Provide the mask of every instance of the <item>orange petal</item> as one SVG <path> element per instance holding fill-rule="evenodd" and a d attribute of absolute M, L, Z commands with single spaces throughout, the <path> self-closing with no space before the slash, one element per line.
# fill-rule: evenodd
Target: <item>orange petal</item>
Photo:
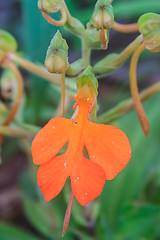
<path fill-rule="evenodd" d="M 56 118 L 58 117 L 51 119 L 38 133 L 34 139 L 32 143 L 32 149 L 31 147 L 33 159 L 34 164 L 40 165 L 45 163 L 50 160 L 56 155 L 58 154 L 58 153 L 69 140 L 69 138 L 71 130 L 71 124 L 72 126 L 71 120 L 63 118 Z"/>
<path fill-rule="evenodd" d="M 77 200 L 82 206 L 86 205 L 101 194 L 105 181 L 105 173 L 101 167 L 95 163 L 92 162 L 82 156 L 79 160 L 77 165 L 75 163 L 72 169 L 71 180 L 72 190 L 74 195 Z"/>
<path fill-rule="evenodd" d="M 85 141 L 84 143 L 88 151 L 89 156 L 91 161 L 93 161 L 100 165 L 104 170 L 106 175 L 106 179 L 109 180 L 113 179 L 126 165 L 129 161 L 131 157 L 131 149 L 129 141 L 125 133 L 116 127 L 107 125 L 91 123 L 86 124 L 85 135 Z"/>
<path fill-rule="evenodd" d="M 37 173 L 37 178 L 38 184 L 40 187 L 44 195 L 45 201 L 49 201 L 58 195 L 62 189 L 68 176 L 68 170 L 66 167 L 65 161 L 66 157 L 66 154 L 62 154 L 53 158 L 52 160 L 47 163 L 40 166 Z"/>

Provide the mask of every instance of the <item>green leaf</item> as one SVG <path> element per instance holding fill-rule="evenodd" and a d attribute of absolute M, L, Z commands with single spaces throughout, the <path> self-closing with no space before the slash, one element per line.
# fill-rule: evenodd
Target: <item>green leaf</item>
<path fill-rule="evenodd" d="M 122 218 L 121 216 L 121 220 L 118 225 L 118 230 L 116 231 L 121 233 L 121 239 L 119 234 L 116 239 L 118 240 L 126 238 L 131 238 L 141 234 L 142 235 L 144 235 L 144 233 L 149 231 L 154 227 L 152 226 L 158 225 L 160 214 L 160 206 L 152 205 L 146 205 L 138 207 L 134 206 L 135 207 L 131 206 L 127 209 L 126 215 Z M 134 232 L 133 230 L 134 228 Z"/>
<path fill-rule="evenodd" d="M 22 230 L 17 227 L 5 224 L 6 223 L 0 223 L 0 239 L 3 240 L 40 240 L 40 238 L 33 235 L 27 232 Z"/>
<path fill-rule="evenodd" d="M 45 203 L 41 203 L 37 201 L 31 199 L 26 196 L 24 197 L 23 198 L 23 203 L 25 214 L 27 218 L 35 229 L 39 232 L 43 234 L 44 236 L 51 237 L 53 236 L 52 227 L 55 227 L 54 223 L 54 219 L 50 211 L 49 204 L 48 205 Z"/>
<path fill-rule="evenodd" d="M 132 149 L 132 157 L 129 163 L 121 173 L 117 175 L 115 179 L 111 181 L 107 181 L 103 190 L 101 197 L 101 208 L 100 212 L 102 215 L 105 211 L 106 217 L 106 221 L 108 220 L 112 230 L 114 229 L 117 224 L 117 219 L 122 208 L 128 203 L 139 199 L 143 194 L 146 184 L 150 178 L 157 169 L 159 162 L 159 146 L 160 132 L 159 123 L 160 119 L 159 112 L 156 110 L 159 109 L 160 94 L 158 94 L 144 104 L 144 107 L 149 118 L 150 126 L 150 131 L 149 135 L 145 140 L 138 120 L 135 111 L 125 116 L 119 121 L 114 124 L 126 133 L 130 141 Z"/>

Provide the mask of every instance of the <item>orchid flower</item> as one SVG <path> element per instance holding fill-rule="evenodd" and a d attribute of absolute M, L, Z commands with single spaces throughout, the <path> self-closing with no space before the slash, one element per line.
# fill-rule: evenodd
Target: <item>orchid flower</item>
<path fill-rule="evenodd" d="M 54 198 L 59 194 L 68 178 L 71 178 L 71 185 L 74 196 L 80 204 L 84 206 L 94 199 L 98 197 L 101 193 L 106 180 L 111 180 L 124 168 L 131 158 L 131 149 L 129 141 L 125 133 L 116 127 L 108 125 L 93 123 L 90 120 L 90 115 L 92 111 L 96 96 L 95 90 L 90 81 L 90 75 L 85 74 L 80 78 L 81 85 L 78 89 L 78 93 L 75 97 L 77 103 L 74 105 L 75 113 L 71 119 L 68 119 L 60 117 L 56 117 L 50 120 L 38 133 L 32 143 L 33 164 L 40 165 L 37 175 L 38 183 L 44 195 L 46 201 L 49 201 Z M 62 154 L 58 155 L 60 151 L 68 142 L 67 150 Z M 86 149 L 88 153 L 89 159 L 85 156 Z"/>

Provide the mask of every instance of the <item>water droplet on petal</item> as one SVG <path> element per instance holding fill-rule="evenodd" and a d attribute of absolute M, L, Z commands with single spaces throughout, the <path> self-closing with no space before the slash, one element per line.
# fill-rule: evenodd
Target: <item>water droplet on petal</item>
<path fill-rule="evenodd" d="M 65 168 L 67 164 L 67 163 L 66 161 L 64 164 Z"/>

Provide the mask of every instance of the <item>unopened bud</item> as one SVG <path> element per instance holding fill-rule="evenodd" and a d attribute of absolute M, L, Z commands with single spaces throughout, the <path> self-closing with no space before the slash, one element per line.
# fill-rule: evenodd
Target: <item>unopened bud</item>
<path fill-rule="evenodd" d="M 14 98 L 15 98 L 16 94 L 16 77 L 14 73 L 10 69 L 6 68 L 3 72 L 1 78 L 1 94 L 5 99 L 10 100 Z"/>
<path fill-rule="evenodd" d="M 13 36 L 7 32 L 3 30 L 0 30 L 0 51 L 1 55 L 3 52 L 4 54 L 8 52 L 12 52 L 16 51 L 17 47 L 17 43 Z"/>
<path fill-rule="evenodd" d="M 138 21 L 138 26 L 141 33 L 143 37 L 144 41 L 146 45 L 146 49 L 154 53 L 156 53 L 160 52 L 160 15 L 155 13 L 146 13 L 141 16 Z"/>
<path fill-rule="evenodd" d="M 63 1 L 64 0 L 38 0 L 38 6 L 40 10 L 45 11 L 49 13 L 54 13 L 59 11 L 61 7 L 61 5 Z"/>
<path fill-rule="evenodd" d="M 110 29 L 112 26 L 114 22 L 114 18 L 113 9 L 109 0 L 98 0 L 95 6 L 95 8 L 91 19 L 89 23 L 89 27 L 95 27 L 97 29 Z"/>
<path fill-rule="evenodd" d="M 61 73 L 59 74 L 66 72 L 67 69 L 69 65 L 68 62 L 68 46 L 66 42 L 62 37 L 59 31 L 57 31 L 57 32 L 51 41 L 50 45 L 48 48 L 46 57 L 45 61 L 45 65 L 48 71 L 52 73 Z"/>

